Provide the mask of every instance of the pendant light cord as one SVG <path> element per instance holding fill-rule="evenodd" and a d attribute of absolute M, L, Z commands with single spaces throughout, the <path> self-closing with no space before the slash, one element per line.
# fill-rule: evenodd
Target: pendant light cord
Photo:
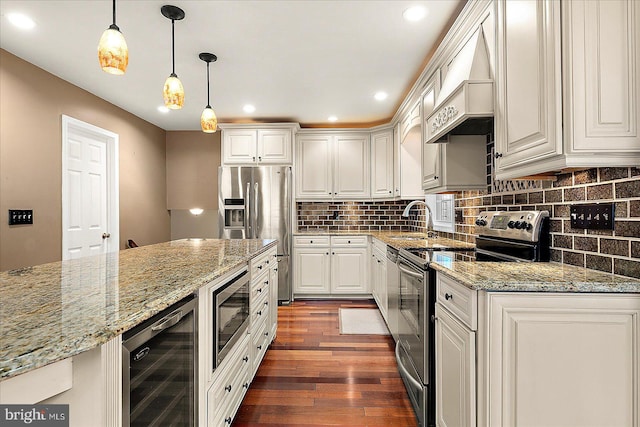
<path fill-rule="evenodd" d="M 175 28 L 174 23 L 175 25 L 175 21 L 176 20 L 172 19 L 172 67 L 172 75 L 176 77 L 175 70 Z"/>
<path fill-rule="evenodd" d="M 211 62 L 207 61 L 207 107 L 205 108 L 211 108 L 210 105 L 210 83 L 209 79 L 210 75 L 209 68 L 210 63 Z"/>
<path fill-rule="evenodd" d="M 116 0 L 113 0 L 113 25 L 116 25 Z"/>

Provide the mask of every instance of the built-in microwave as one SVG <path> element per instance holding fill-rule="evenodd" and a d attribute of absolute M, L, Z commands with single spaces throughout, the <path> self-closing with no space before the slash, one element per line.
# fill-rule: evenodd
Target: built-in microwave
<path fill-rule="evenodd" d="M 249 275 L 246 269 L 233 278 L 223 286 L 217 289 L 212 294 L 213 320 L 213 368 L 218 367 L 224 358 L 229 352 L 234 345 L 247 331 L 249 324 Z"/>

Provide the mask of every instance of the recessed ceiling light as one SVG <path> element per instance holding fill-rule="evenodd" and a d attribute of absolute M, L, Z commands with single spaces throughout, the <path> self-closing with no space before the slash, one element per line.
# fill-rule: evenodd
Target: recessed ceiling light
<path fill-rule="evenodd" d="M 243 111 L 246 113 L 251 113 L 255 112 L 256 109 L 255 106 L 254 106 L 250 104 L 247 104 L 243 106 Z"/>
<path fill-rule="evenodd" d="M 7 13 L 7 19 L 15 26 L 21 29 L 28 30 L 35 28 L 35 22 L 28 16 L 21 13 Z"/>
<path fill-rule="evenodd" d="M 333 116 L 329 116 L 327 120 L 330 122 L 335 122 L 339 119 L 336 116 L 332 115 Z"/>
<path fill-rule="evenodd" d="M 375 92 L 374 98 L 379 101 L 381 101 L 385 100 L 388 96 L 388 95 L 386 92 L 380 91 L 376 93 Z"/>
<path fill-rule="evenodd" d="M 168 113 L 170 111 L 169 108 L 163 105 L 157 107 L 157 110 L 162 113 Z"/>
<path fill-rule="evenodd" d="M 412 22 L 416 22 L 422 20 L 427 14 L 427 9 L 423 6 L 418 5 L 410 7 L 403 12 L 403 16 L 406 21 Z"/>

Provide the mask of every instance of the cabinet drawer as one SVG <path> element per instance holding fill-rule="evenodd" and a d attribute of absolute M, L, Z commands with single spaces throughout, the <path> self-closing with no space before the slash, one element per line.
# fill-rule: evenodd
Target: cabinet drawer
<path fill-rule="evenodd" d="M 367 243 L 368 236 L 331 236 L 331 247 L 345 247 L 362 246 L 366 247 L 368 242 Z"/>
<path fill-rule="evenodd" d="M 372 238 L 373 246 L 374 249 L 380 252 L 385 254 L 386 257 L 386 252 L 387 246 L 384 242 L 375 238 Z"/>
<path fill-rule="evenodd" d="M 275 261 L 276 249 L 271 249 L 266 252 L 259 255 L 254 258 L 250 260 L 250 267 L 251 275 L 252 279 L 263 272 L 267 271 L 270 266 Z"/>
<path fill-rule="evenodd" d="M 330 242 L 330 236 L 295 236 L 293 240 L 294 246 L 298 247 L 321 246 L 329 246 Z"/>
<path fill-rule="evenodd" d="M 269 307 L 268 292 L 266 292 L 254 301 L 256 302 L 251 306 L 251 324 L 252 326 L 258 323 L 262 319 L 269 317 Z"/>
<path fill-rule="evenodd" d="M 438 272 L 437 279 L 437 292 L 436 301 L 448 310 L 473 331 L 477 331 L 477 291 L 470 289 L 451 278 Z"/>
<path fill-rule="evenodd" d="M 257 278 L 257 280 L 253 281 L 251 285 L 250 298 L 250 310 L 253 310 L 254 305 L 256 301 L 260 300 L 263 296 L 268 295 L 269 291 L 269 275 L 267 270 L 266 272 Z"/>

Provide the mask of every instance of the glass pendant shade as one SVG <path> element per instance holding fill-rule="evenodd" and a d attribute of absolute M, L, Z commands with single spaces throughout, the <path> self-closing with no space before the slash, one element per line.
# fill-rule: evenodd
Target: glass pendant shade
<path fill-rule="evenodd" d="M 101 68 L 108 73 L 118 75 L 123 75 L 126 71 L 128 64 L 129 57 L 127 44 L 121 32 L 110 27 L 102 34 L 98 47 L 98 57 Z"/>
<path fill-rule="evenodd" d="M 216 132 L 217 128 L 217 118 L 215 113 L 209 104 L 203 111 L 201 117 L 201 127 L 203 132 L 208 133 L 212 133 Z"/>
<path fill-rule="evenodd" d="M 184 103 L 184 90 L 183 86 L 181 82 L 176 75 L 172 73 L 165 82 L 163 92 L 164 102 L 166 107 L 170 109 L 179 109 L 183 107 Z"/>

